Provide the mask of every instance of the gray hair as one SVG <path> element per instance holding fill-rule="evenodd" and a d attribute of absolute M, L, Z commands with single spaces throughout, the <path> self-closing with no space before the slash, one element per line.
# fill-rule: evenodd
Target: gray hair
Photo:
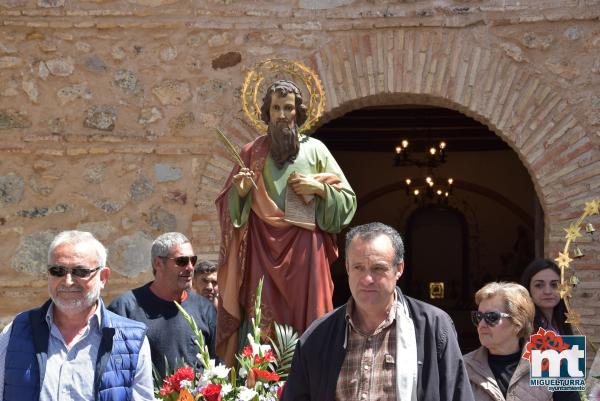
<path fill-rule="evenodd" d="M 81 243 L 88 243 L 92 245 L 96 253 L 97 259 L 97 267 L 106 267 L 107 251 L 103 244 L 101 243 L 89 232 L 73 230 L 61 232 L 54 238 L 49 247 L 48 256 L 48 263 L 51 264 L 53 254 L 56 248 L 64 244 L 71 244 L 75 245 Z"/>
<path fill-rule="evenodd" d="M 345 250 L 345 256 L 348 260 L 348 251 L 351 243 L 354 238 L 357 237 L 363 241 L 367 241 L 383 235 L 387 236 L 391 241 L 394 251 L 393 265 L 396 266 L 403 261 L 404 251 L 404 247 L 402 239 L 397 230 L 389 226 L 379 222 L 373 222 L 354 227 L 348 231 L 346 235 Z"/>
<path fill-rule="evenodd" d="M 155 261 L 156 257 L 168 257 L 171 250 L 174 246 L 181 245 L 186 243 L 190 243 L 190 240 L 184 235 L 178 232 L 169 232 L 159 235 L 154 241 L 151 248 L 151 255 L 153 271 L 155 271 Z"/>
<path fill-rule="evenodd" d="M 509 314 L 512 323 L 518 328 L 517 337 L 527 339 L 533 332 L 533 324 L 535 312 L 535 307 L 527 289 L 519 284 L 512 282 L 490 282 L 476 292 L 475 297 L 475 301 L 478 306 L 484 300 L 498 296 L 504 304 L 506 309 L 505 312 Z"/>
<path fill-rule="evenodd" d="M 209 273 L 213 273 L 217 271 L 217 267 L 216 266 L 213 262 L 205 260 L 206 261 L 199 261 L 196 265 L 194 271 L 194 275 L 204 274 Z"/>

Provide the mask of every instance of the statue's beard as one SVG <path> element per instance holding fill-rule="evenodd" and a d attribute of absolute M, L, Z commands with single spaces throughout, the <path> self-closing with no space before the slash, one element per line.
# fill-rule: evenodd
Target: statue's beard
<path fill-rule="evenodd" d="M 297 129 L 295 124 L 290 128 L 287 121 L 269 122 L 268 134 L 270 141 L 270 153 L 272 158 L 278 167 L 282 168 L 285 163 L 288 162 L 292 163 L 296 158 L 299 151 L 300 145 Z"/>

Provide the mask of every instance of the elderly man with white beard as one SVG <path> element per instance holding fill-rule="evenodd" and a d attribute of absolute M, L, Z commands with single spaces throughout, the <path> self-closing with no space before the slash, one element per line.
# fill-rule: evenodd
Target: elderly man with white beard
<path fill-rule="evenodd" d="M 48 254 L 48 288 L 50 299 L 42 306 L 20 314 L 0 333 L 0 401 L 25 400 L 100 400 L 153 400 L 152 369 L 150 351 L 145 325 L 117 315 L 106 309 L 100 295 L 110 275 L 110 269 L 106 266 L 107 252 L 103 245 L 88 232 L 74 231 L 64 231 L 57 235 L 51 243 Z"/>

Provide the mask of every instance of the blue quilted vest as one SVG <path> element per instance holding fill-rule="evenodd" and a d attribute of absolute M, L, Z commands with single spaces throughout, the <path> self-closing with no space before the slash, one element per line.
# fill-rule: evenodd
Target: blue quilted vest
<path fill-rule="evenodd" d="M 99 304 L 101 309 L 102 337 L 94 371 L 94 392 L 96 401 L 116 401 L 132 399 L 132 386 L 136 371 L 139 355 L 147 327 L 143 324 L 120 316 L 108 311 L 100 299 Z M 14 319 L 6 354 L 3 401 L 38 401 L 45 373 L 49 335 L 49 327 L 44 317 L 52 301 L 48 301 L 42 307 L 21 313 Z"/>

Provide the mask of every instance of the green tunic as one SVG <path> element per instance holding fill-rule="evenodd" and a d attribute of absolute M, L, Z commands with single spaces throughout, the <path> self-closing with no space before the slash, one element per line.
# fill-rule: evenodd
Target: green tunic
<path fill-rule="evenodd" d="M 356 196 L 346 179 L 341 169 L 325 145 L 320 141 L 310 137 L 302 136 L 299 152 L 296 159 L 293 163 L 285 163 L 282 168 L 278 168 L 270 154 L 266 158 L 262 176 L 268 194 L 280 209 L 285 212 L 285 201 L 288 177 L 293 171 L 306 175 L 322 173 L 332 173 L 340 178 L 342 187 L 339 191 L 328 184 L 324 184 L 325 188 L 325 198 L 316 197 L 316 223 L 321 230 L 331 233 L 338 233 L 349 224 L 356 210 Z M 247 223 L 250 212 L 252 199 L 252 191 L 244 198 L 238 197 L 236 189 L 232 186 L 229 191 L 229 205 L 230 215 L 233 225 L 238 228 Z"/>

